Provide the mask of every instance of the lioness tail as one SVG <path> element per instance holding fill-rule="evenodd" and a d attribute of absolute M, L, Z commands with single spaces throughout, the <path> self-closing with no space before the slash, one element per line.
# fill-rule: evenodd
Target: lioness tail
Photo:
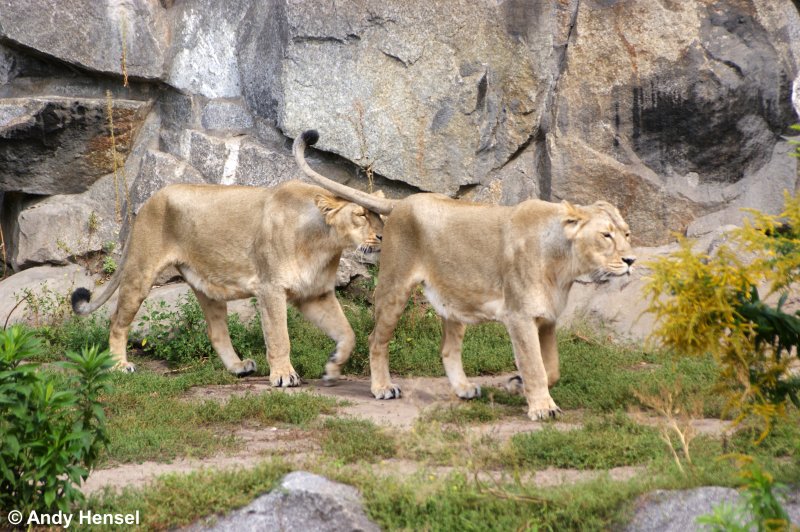
<path fill-rule="evenodd" d="M 377 213 L 386 215 L 390 214 L 394 207 L 393 201 L 378 197 L 346 186 L 336 182 L 316 172 L 309 166 L 304 157 L 305 146 L 315 144 L 319 138 L 319 133 L 315 130 L 307 130 L 296 138 L 293 145 L 293 151 L 296 161 L 305 174 L 314 182 L 336 195 Z"/>

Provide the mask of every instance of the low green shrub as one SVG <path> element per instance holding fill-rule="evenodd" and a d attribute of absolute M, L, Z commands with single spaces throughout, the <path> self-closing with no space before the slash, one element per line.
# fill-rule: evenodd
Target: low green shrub
<path fill-rule="evenodd" d="M 0 507 L 16 509 L 25 512 L 56 509 L 67 511 L 74 502 L 84 498 L 75 486 L 85 479 L 108 441 L 101 397 L 108 389 L 108 370 L 113 364 L 110 354 L 95 347 L 85 348 L 79 353 L 67 353 L 68 361 L 60 364 L 70 374 L 65 378 L 57 379 L 39 371 L 38 365 L 26 361 L 42 349 L 32 333 L 18 326 L 0 332 L 0 470 Z"/>

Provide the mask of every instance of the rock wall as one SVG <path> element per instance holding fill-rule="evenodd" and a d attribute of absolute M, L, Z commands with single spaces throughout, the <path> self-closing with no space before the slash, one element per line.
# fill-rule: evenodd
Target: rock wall
<path fill-rule="evenodd" d="M 17 270 L 101 249 L 84 238 L 91 217 L 102 222 L 104 240 L 124 232 L 129 216 L 160 186 L 179 181 L 269 186 L 299 176 L 289 151 L 291 139 L 305 128 L 318 128 L 322 136 L 313 163 L 342 182 L 366 189 L 368 174 L 392 197 L 421 190 L 510 205 L 531 197 L 587 203 L 604 198 L 618 205 L 630 222 L 637 245 L 669 243 L 674 232 L 702 235 L 722 225 L 741 221 L 741 207 L 778 211 L 783 190 L 797 190 L 797 167 L 786 138 L 798 116 L 791 103 L 800 65 L 800 17 L 794 3 L 783 0 L 603 0 L 409 1 L 187 0 L 32 0 L 4 5 L 0 13 L 0 191 L 4 191 L 2 221 L 7 262 Z M 58 246 L 63 234 L 72 234 L 74 245 Z"/>

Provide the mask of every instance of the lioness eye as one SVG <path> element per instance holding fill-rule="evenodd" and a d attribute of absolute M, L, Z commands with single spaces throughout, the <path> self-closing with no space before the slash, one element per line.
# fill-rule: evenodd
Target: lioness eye
<path fill-rule="evenodd" d="M 611 233 L 607 232 L 603 232 L 605 233 L 602 233 L 602 236 L 606 238 L 610 238 L 612 237 Z"/>

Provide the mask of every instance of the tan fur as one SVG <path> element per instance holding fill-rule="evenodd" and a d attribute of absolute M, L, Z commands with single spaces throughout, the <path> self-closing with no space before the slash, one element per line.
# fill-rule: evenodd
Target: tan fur
<path fill-rule="evenodd" d="M 214 348 L 229 372 L 244 375 L 255 370 L 254 360 L 240 360 L 232 347 L 227 327 L 226 300 L 256 297 L 260 311 L 270 369 L 270 382 L 275 386 L 297 386 L 300 381 L 290 362 L 286 310 L 287 302 L 292 304 L 336 342 L 337 347 L 326 368 L 327 374 L 336 376 L 352 352 L 355 342 L 354 334 L 334 294 L 335 275 L 342 250 L 360 245 L 377 247 L 383 227 L 381 218 L 360 206 L 337 198 L 322 188 L 296 181 L 291 181 L 270 189 L 253 187 L 181 184 L 165 187 L 150 198 L 139 211 L 126 246 L 124 261 L 106 289 L 91 303 L 73 295 L 75 312 L 83 314 L 97 310 L 119 286 L 119 302 L 111 320 L 110 348 L 119 369 L 132 371 L 133 367 L 127 360 L 125 351 L 130 324 L 160 271 L 168 266 L 175 266 L 195 292 L 206 317 L 208 333 Z"/>
<path fill-rule="evenodd" d="M 413 289 L 421 283 L 426 296 L 443 320 L 442 357 L 447 376 L 458 397 L 471 398 L 480 395 L 480 388 L 466 379 L 461 362 L 461 347 L 466 324 L 499 320 L 509 332 L 531 419 L 541 419 L 559 412 L 547 389 L 559 379 L 559 364 L 555 333 L 556 319 L 566 305 L 569 289 L 576 278 L 587 274 L 598 280 L 630 273 L 634 258 L 631 253 L 629 228 L 615 207 L 603 201 L 586 207 L 529 200 L 512 207 L 484 205 L 454 200 L 438 194 L 416 194 L 402 200 L 378 206 L 391 213 L 385 225 L 375 299 L 375 327 L 370 337 L 370 363 L 373 395 L 381 399 L 400 397 L 400 388 L 389 379 L 388 345 L 400 316 Z M 313 171 L 307 175 L 327 189 L 327 179 Z M 305 137 L 295 141 L 297 158 L 302 160 Z M 336 194 L 359 203 L 359 194 L 349 195 L 339 187 Z"/>

